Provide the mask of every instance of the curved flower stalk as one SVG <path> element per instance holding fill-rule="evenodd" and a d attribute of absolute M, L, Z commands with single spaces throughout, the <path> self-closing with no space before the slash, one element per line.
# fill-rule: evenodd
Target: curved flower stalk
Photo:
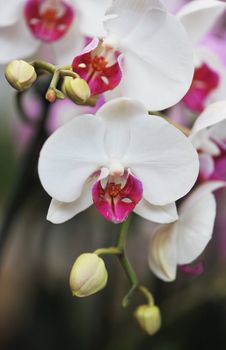
<path fill-rule="evenodd" d="M 161 118 L 148 115 L 145 107 L 134 99 L 119 98 L 108 102 L 94 115 L 83 115 L 74 119 L 59 129 L 46 141 L 40 154 L 39 165 L 39 174 L 42 185 L 53 199 L 48 212 L 48 219 L 55 223 L 60 223 L 68 220 L 94 203 L 99 212 L 107 219 L 116 223 L 124 221 L 132 210 L 145 218 L 158 222 L 170 222 L 178 219 L 174 201 L 186 194 L 191 188 L 196 180 L 199 166 L 196 152 L 188 139 L 179 131 Z"/>
<path fill-rule="evenodd" d="M 196 188 L 182 203 L 178 212 L 179 217 L 178 221 L 170 224 L 158 226 L 152 235 L 150 243 L 149 260 L 149 267 L 157 277 L 167 282 L 175 280 L 178 265 L 185 265 L 189 264 L 199 257 L 212 237 L 213 229 L 216 213 L 216 202 L 212 192 L 226 185 L 226 182 L 217 181 L 203 184 Z"/>
<path fill-rule="evenodd" d="M 85 43 L 84 36 L 88 34 L 91 35 L 100 35 L 100 16 L 102 16 L 108 5 L 108 1 L 104 0 L 96 2 L 92 9 L 92 23 L 90 23 L 90 16 L 87 12 L 87 7 L 91 1 L 80 1 L 60 0 L 12 0 L 8 3 L 2 0 L 0 0 L 0 44 L 1 48 L 0 59 L 0 63 L 6 63 L 12 59 L 25 58 L 37 53 L 42 44 L 51 44 L 55 58 L 55 63 L 66 64 L 71 61 L 76 53 L 80 52 Z M 92 30 L 84 31 L 83 29 L 92 25 Z M 41 46 L 46 48 L 47 46 Z"/>
<path fill-rule="evenodd" d="M 93 95 L 112 90 L 119 84 L 117 94 L 119 95 L 138 99 L 145 104 L 148 109 L 153 111 L 165 109 L 175 104 L 184 96 L 191 84 L 194 69 L 193 60 L 193 52 L 185 30 L 177 18 L 169 14 L 160 1 L 156 0 L 115 0 L 105 14 L 104 27 L 107 33 L 103 40 L 94 39 L 73 61 L 73 70 L 88 82 Z"/>
<path fill-rule="evenodd" d="M 226 111 L 226 101 L 219 101 L 208 106 L 203 112 L 197 119 L 192 128 L 190 138 L 191 141 L 195 147 L 199 151 L 200 165 L 200 180 L 208 180 L 212 179 L 219 180 L 226 180 Z"/>
<path fill-rule="evenodd" d="M 191 87 L 183 99 L 180 107 L 185 107 L 194 113 L 201 113 L 208 104 L 222 99 L 224 98 L 226 87 L 226 77 L 225 68 L 222 63 L 220 58 L 216 54 L 209 46 L 207 40 L 204 40 L 210 32 L 213 26 L 226 8 L 226 4 L 222 1 L 208 0 L 197 0 L 186 4 L 177 12 L 177 16 L 184 26 L 195 49 L 195 60 L 196 68 Z M 223 47 L 225 45 L 222 40 Z"/>

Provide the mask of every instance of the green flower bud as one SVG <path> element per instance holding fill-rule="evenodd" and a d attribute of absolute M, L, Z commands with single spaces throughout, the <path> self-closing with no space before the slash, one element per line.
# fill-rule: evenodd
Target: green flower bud
<path fill-rule="evenodd" d="M 152 335 L 153 335 L 160 329 L 161 325 L 161 317 L 159 308 L 156 306 L 142 305 L 136 308 L 134 315 L 140 326 L 147 334 Z"/>
<path fill-rule="evenodd" d="M 37 79 L 37 75 L 33 66 L 26 62 L 22 60 L 12 60 L 7 66 L 5 72 L 5 76 L 10 85 L 14 88 L 19 91 L 23 91 L 31 87 L 31 86 L 35 81 Z"/>
<path fill-rule="evenodd" d="M 64 81 L 63 88 L 63 89 L 65 93 L 71 100 L 77 104 L 83 104 L 87 101 L 90 96 L 90 90 L 89 86 L 85 80 L 78 78 L 66 77 Z"/>
<path fill-rule="evenodd" d="M 78 257 L 73 266 L 70 275 L 70 287 L 72 291 L 73 296 L 82 297 L 86 297 L 95 293 L 101 290 L 106 286 L 108 275 L 105 265 L 104 261 L 99 256 L 94 253 L 84 253 Z"/>

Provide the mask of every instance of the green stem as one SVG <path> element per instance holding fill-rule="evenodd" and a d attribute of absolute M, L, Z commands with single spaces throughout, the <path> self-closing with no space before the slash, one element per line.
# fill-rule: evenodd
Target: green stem
<path fill-rule="evenodd" d="M 126 249 L 125 248 L 126 241 L 129 228 L 132 218 L 132 213 L 127 219 L 126 221 L 121 224 L 121 226 L 120 230 L 118 234 L 117 243 L 117 247 L 122 250 Z"/>
<path fill-rule="evenodd" d="M 122 266 L 126 274 L 128 279 L 131 284 L 131 288 L 127 294 L 123 299 L 122 304 L 123 307 L 127 307 L 129 304 L 134 291 L 137 289 L 138 285 L 138 279 L 134 270 L 126 254 L 125 248 L 127 236 L 132 217 L 132 215 L 130 215 L 126 221 L 121 225 L 121 228 L 118 235 L 117 242 L 117 247 L 121 252 L 120 256 L 119 254 L 118 256 L 120 263 Z"/>
<path fill-rule="evenodd" d="M 154 304 L 154 300 L 152 295 L 149 291 L 145 286 L 140 285 L 138 288 L 138 289 L 140 292 L 146 299 L 147 303 L 149 306 L 153 306 Z"/>
<path fill-rule="evenodd" d="M 76 73 L 70 70 L 61 69 L 60 71 L 60 75 L 63 77 L 67 76 L 70 77 L 75 78 L 73 79 L 79 78 L 79 75 Z"/>
<path fill-rule="evenodd" d="M 39 69 L 49 72 L 50 74 L 54 74 L 57 68 L 54 65 L 44 61 L 31 61 L 33 62 L 29 62 L 35 69 Z"/>
<path fill-rule="evenodd" d="M 119 258 L 121 264 L 127 276 L 130 283 L 131 283 L 131 287 L 129 291 L 124 297 L 122 301 L 122 305 L 123 307 L 127 307 L 130 303 L 133 293 L 137 288 L 139 283 L 136 274 L 131 265 L 125 253 L 125 251 Z"/>
<path fill-rule="evenodd" d="M 47 90 L 46 99 L 50 102 L 55 102 L 56 99 L 64 99 L 65 96 L 64 95 L 61 91 L 57 89 L 57 86 L 60 79 L 61 74 L 59 73 L 61 72 L 60 69 L 56 69 L 53 75 L 52 79 L 50 83 L 49 89 Z M 49 97 L 50 96 L 52 97 Z"/>
<path fill-rule="evenodd" d="M 133 215 L 130 215 L 126 221 L 122 223 L 118 234 L 117 241 L 117 245 L 114 247 L 97 249 L 94 253 L 98 255 L 115 255 L 117 256 L 122 267 L 131 285 L 129 292 L 125 296 L 122 301 L 122 307 L 126 307 L 129 305 L 134 292 L 136 290 L 140 292 L 144 296 L 146 300 L 148 305 L 153 306 L 154 304 L 154 300 L 151 294 L 145 286 L 139 286 L 139 282 L 135 272 L 127 256 L 126 251 L 126 241 L 131 221 Z"/>
<path fill-rule="evenodd" d="M 121 250 L 116 247 L 111 247 L 109 248 L 104 248 L 96 249 L 98 250 L 94 251 L 94 254 L 99 255 L 97 256 L 102 255 L 119 255 L 121 254 Z"/>
<path fill-rule="evenodd" d="M 54 74 L 53 75 L 52 80 L 51 80 L 49 88 L 55 89 L 59 81 L 60 77 L 60 70 L 55 70 Z"/>
<path fill-rule="evenodd" d="M 183 133 L 184 133 L 185 136 L 189 136 L 191 134 L 191 130 L 188 128 L 174 121 L 173 120 L 162 113 L 160 112 L 153 112 L 149 111 L 148 113 L 149 115 L 153 115 L 158 116 L 164 119 L 174 126 Z"/>

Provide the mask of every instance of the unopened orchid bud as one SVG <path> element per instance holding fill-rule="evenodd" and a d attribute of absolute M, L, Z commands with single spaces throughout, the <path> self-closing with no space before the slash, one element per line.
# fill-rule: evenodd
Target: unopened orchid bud
<path fill-rule="evenodd" d="M 153 335 L 160 329 L 161 325 L 161 317 L 159 308 L 156 306 L 144 305 L 142 305 L 136 308 L 134 315 L 140 326 L 147 334 L 152 335 Z"/>
<path fill-rule="evenodd" d="M 64 83 L 63 88 L 65 93 L 71 100 L 77 104 L 83 104 L 87 101 L 90 96 L 90 90 L 89 86 L 85 80 L 78 78 L 66 77 Z"/>
<path fill-rule="evenodd" d="M 82 297 L 86 297 L 95 293 L 101 290 L 106 286 L 108 275 L 105 265 L 104 261 L 98 255 L 94 253 L 84 253 L 78 257 L 73 266 L 70 275 L 70 287 L 72 291 L 73 296 Z"/>
<path fill-rule="evenodd" d="M 46 96 L 46 101 L 47 99 L 50 103 L 54 103 L 56 101 L 57 97 L 55 90 L 51 88 L 50 87 L 47 91 L 45 98 Z"/>
<path fill-rule="evenodd" d="M 21 60 L 12 60 L 7 66 L 5 72 L 5 76 L 10 85 L 14 88 L 19 91 L 23 91 L 31 87 L 31 86 L 35 81 L 37 79 L 37 75 L 33 66 L 25 61 Z"/>

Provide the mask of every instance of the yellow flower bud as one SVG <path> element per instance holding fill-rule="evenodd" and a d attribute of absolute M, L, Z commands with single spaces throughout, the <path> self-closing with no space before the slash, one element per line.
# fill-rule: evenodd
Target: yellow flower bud
<path fill-rule="evenodd" d="M 156 306 L 142 305 L 136 308 L 134 315 L 140 326 L 147 334 L 152 335 L 153 335 L 160 329 L 161 325 L 161 317 L 159 308 Z"/>
<path fill-rule="evenodd" d="M 33 66 L 26 62 L 22 60 L 12 60 L 7 66 L 5 72 L 5 76 L 11 86 L 19 91 L 23 91 L 31 87 L 31 86 L 35 81 L 37 79 L 37 75 Z"/>
<path fill-rule="evenodd" d="M 85 80 L 78 78 L 66 77 L 64 81 L 63 88 L 63 89 L 65 93 L 71 100 L 77 104 L 83 104 L 87 101 L 90 96 L 90 90 L 89 86 Z"/>
<path fill-rule="evenodd" d="M 101 290 L 106 286 L 108 275 L 105 265 L 104 261 L 99 256 L 94 253 L 84 253 L 78 257 L 73 266 L 70 275 L 70 287 L 72 291 L 73 296 L 82 297 L 86 297 L 95 293 Z"/>

